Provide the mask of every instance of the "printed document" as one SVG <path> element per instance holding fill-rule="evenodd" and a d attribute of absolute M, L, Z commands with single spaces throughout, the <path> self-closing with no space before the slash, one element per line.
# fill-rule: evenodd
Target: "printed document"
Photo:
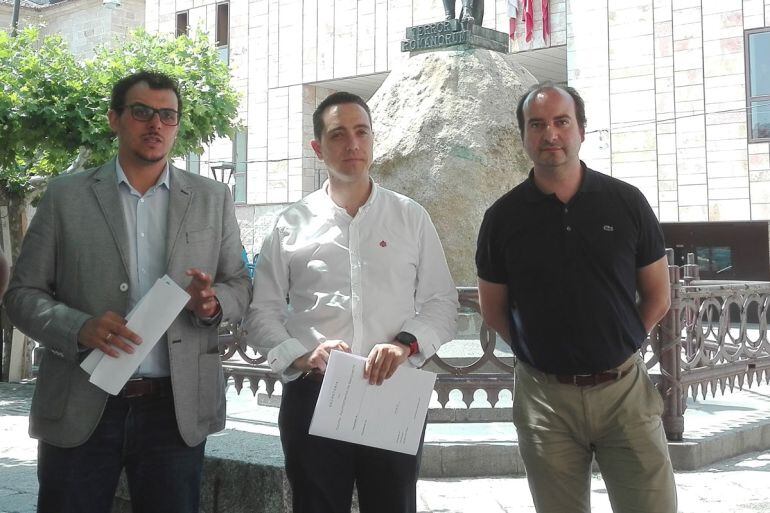
<path fill-rule="evenodd" d="M 117 395 L 145 358 L 167 330 L 191 297 L 169 277 L 165 275 L 160 278 L 127 316 L 127 328 L 141 336 L 143 343 L 133 346 L 135 350 L 131 355 L 115 348 L 120 354 L 118 358 L 109 357 L 99 350 L 94 350 L 81 362 L 81 367 L 91 375 L 90 382 L 113 395 Z"/>
<path fill-rule="evenodd" d="M 330 356 L 319 396 L 309 430 L 310 434 L 413 455 L 417 453 L 431 395 L 436 379 L 435 373 L 404 366 L 400 366 L 391 378 L 384 381 L 382 385 L 371 385 L 363 378 L 366 358 L 341 351 L 332 351 Z"/>

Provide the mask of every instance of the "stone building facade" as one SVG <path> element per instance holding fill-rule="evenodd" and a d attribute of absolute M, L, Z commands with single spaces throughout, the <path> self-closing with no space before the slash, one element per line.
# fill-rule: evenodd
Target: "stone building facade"
<path fill-rule="evenodd" d="M 106 7 L 103 0 L 61 0 L 57 2 L 49 0 L 39 0 L 35 2 L 28 0 L 22 0 L 18 26 L 39 25 L 43 34 L 60 34 L 76 56 L 82 58 L 92 57 L 96 48 L 124 36 L 128 31 L 144 25 L 145 0 L 120 0 L 120 6 L 114 8 Z M 5 28 L 11 25 L 14 0 L 0 0 L 0 27 Z"/>
<path fill-rule="evenodd" d="M 770 0 L 626 0 L 622 2 L 581 2 L 569 1 L 567 20 L 568 83 L 578 89 L 586 99 L 589 132 L 582 155 L 595 167 L 634 184 L 643 191 L 663 222 L 770 220 L 770 132 L 770 71 Z M 753 123 L 748 115 L 754 111 Z"/>

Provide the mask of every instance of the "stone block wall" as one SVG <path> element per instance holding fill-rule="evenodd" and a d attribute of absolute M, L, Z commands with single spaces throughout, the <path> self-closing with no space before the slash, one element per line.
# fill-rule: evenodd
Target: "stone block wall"
<path fill-rule="evenodd" d="M 115 9 L 104 8 L 101 0 L 72 0 L 47 6 L 29 7 L 21 7 L 19 21 L 20 28 L 29 25 L 42 25 L 42 34 L 60 34 L 75 56 L 79 58 L 88 58 L 93 56 L 96 49 L 102 45 L 109 45 L 133 29 L 144 25 L 144 0 L 122 0 L 122 6 Z M 12 17 L 13 6 L 11 1 L 0 2 L 0 27 L 9 27 Z"/>
<path fill-rule="evenodd" d="M 628 0 L 622 3 L 590 6 L 573 0 L 567 6 L 568 81 L 585 97 L 589 127 L 582 156 L 595 167 L 636 185 L 643 191 L 662 221 L 714 221 L 770 219 L 770 177 L 768 143 L 749 143 L 747 137 L 746 94 L 744 55 L 744 30 L 770 25 L 770 3 L 766 0 Z"/>

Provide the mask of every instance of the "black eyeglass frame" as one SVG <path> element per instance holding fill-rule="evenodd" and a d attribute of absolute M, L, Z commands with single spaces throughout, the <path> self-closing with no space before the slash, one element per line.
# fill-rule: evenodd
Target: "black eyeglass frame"
<path fill-rule="evenodd" d="M 163 108 L 157 109 L 141 103 L 134 103 L 132 104 L 121 106 L 121 110 L 128 109 L 131 115 L 136 121 L 145 122 L 151 121 L 156 114 L 157 114 L 161 123 L 167 126 L 178 126 L 181 116 L 181 112 L 168 108 Z M 151 115 L 145 119 L 139 116 L 137 116 L 134 109 L 138 107 L 152 111 Z M 163 115 L 165 113 L 173 113 L 176 117 L 176 123 L 170 123 L 164 120 Z"/>

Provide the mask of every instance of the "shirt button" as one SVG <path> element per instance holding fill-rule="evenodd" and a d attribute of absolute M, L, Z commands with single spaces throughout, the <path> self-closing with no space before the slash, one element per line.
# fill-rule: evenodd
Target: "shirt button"
<path fill-rule="evenodd" d="M 121 292 L 125 292 L 128 291 L 129 287 L 127 283 L 124 282 L 119 285 L 119 289 Z"/>
<path fill-rule="evenodd" d="M 571 226 L 567 226 L 566 229 L 567 231 L 571 231 L 572 230 Z"/>
<path fill-rule="evenodd" d="M 566 206 L 564 209 L 565 214 L 566 213 L 568 213 L 568 209 Z"/>
<path fill-rule="evenodd" d="M 145 201 L 144 198 L 140 199 L 141 204 L 142 203 L 146 202 Z"/>
<path fill-rule="evenodd" d="M 146 235 L 142 232 L 142 233 L 140 234 L 142 238 L 143 237 Z"/>

